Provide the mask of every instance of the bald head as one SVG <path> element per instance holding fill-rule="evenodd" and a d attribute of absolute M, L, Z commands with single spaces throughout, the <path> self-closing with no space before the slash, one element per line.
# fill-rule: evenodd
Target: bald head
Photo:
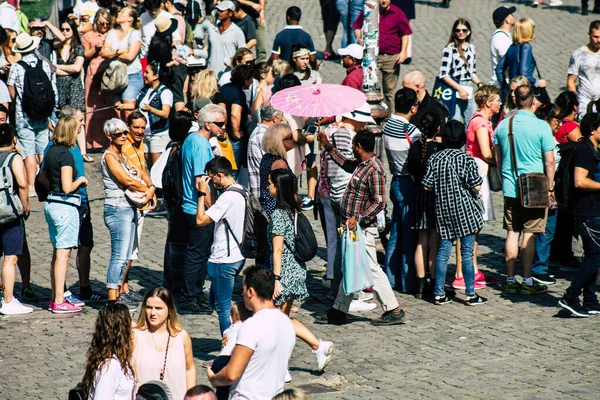
<path fill-rule="evenodd" d="M 403 77 L 403 81 L 402 83 L 404 88 L 409 88 L 414 90 L 417 92 L 417 96 L 420 101 L 425 96 L 426 90 L 426 78 L 424 74 L 419 71 L 414 71 L 407 74 Z"/>

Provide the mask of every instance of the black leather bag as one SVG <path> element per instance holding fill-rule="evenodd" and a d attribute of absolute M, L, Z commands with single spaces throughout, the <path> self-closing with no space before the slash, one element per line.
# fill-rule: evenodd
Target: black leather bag
<path fill-rule="evenodd" d="M 514 117 L 509 118 L 509 134 L 508 134 L 511 150 L 511 154 L 513 170 L 516 176 L 520 195 L 520 199 L 521 205 L 525 208 L 547 208 L 549 204 L 548 179 L 546 175 L 542 173 L 527 173 L 519 175 L 516 159 L 516 153 L 513 132 L 513 121 Z"/>

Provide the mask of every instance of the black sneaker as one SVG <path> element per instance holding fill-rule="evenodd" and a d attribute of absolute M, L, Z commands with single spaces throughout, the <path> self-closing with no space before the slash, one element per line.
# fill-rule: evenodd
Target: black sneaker
<path fill-rule="evenodd" d="M 131 301 L 139 303 L 143 302 L 144 296 L 132 290 L 130 290 L 127 292 L 123 294 L 128 297 Z"/>
<path fill-rule="evenodd" d="M 453 302 L 451 298 L 449 296 L 445 295 L 443 296 L 435 296 L 434 303 L 436 305 L 441 305 L 448 304 Z"/>
<path fill-rule="evenodd" d="M 541 274 L 537 275 L 533 275 L 533 280 L 543 285 L 552 285 L 556 283 L 556 279 L 553 279 L 550 275 L 546 274 Z"/>
<path fill-rule="evenodd" d="M 104 303 L 108 301 L 108 298 L 106 294 L 95 291 L 91 291 L 87 292 L 81 291 L 79 296 L 80 300 L 81 300 L 87 303 Z"/>
<path fill-rule="evenodd" d="M 482 297 L 476 294 L 473 296 L 467 296 L 465 301 L 465 305 L 468 306 L 472 306 L 481 305 L 487 303 L 487 298 Z"/>
<path fill-rule="evenodd" d="M 131 301 L 128 297 L 121 294 L 116 301 L 117 304 L 121 304 L 126 305 L 129 310 L 131 311 L 135 311 L 138 307 L 139 303 Z"/>
<path fill-rule="evenodd" d="M 320 315 L 315 318 L 315 323 L 320 324 L 340 325 L 344 325 L 348 323 L 347 314 L 341 311 L 332 308 L 330 308 L 325 315 Z"/>
<path fill-rule="evenodd" d="M 558 302 L 559 306 L 571 312 L 574 316 L 581 317 L 589 317 L 589 312 L 580 303 L 579 299 L 570 300 L 563 296 Z"/>
<path fill-rule="evenodd" d="M 406 317 L 405 313 L 402 309 L 396 308 L 396 309 L 385 312 L 380 318 L 376 319 L 370 321 L 372 325 L 379 326 L 395 325 L 404 323 Z"/>
<path fill-rule="evenodd" d="M 314 207 L 314 200 L 308 196 L 307 196 L 303 198 L 302 212 L 303 211 L 309 211 L 313 209 Z"/>
<path fill-rule="evenodd" d="M 193 302 L 193 303 L 183 305 L 178 308 L 178 313 L 182 315 L 208 315 L 212 314 L 212 308 L 203 306 L 201 306 L 197 303 Z"/>
<path fill-rule="evenodd" d="M 600 314 L 600 303 L 596 302 L 596 303 L 588 305 L 585 305 L 585 309 L 586 309 L 589 315 L 591 315 Z"/>

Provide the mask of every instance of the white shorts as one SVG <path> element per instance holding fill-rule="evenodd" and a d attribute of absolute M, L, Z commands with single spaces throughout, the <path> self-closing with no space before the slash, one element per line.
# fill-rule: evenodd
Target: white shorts
<path fill-rule="evenodd" d="M 145 153 L 157 153 L 161 154 L 165 151 L 167 147 L 170 142 L 170 138 L 168 132 L 161 134 L 156 135 L 150 134 L 146 134 L 144 137 Z"/>

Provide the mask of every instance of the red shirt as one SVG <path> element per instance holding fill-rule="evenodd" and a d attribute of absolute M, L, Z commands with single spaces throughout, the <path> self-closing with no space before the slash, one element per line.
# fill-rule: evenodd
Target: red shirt
<path fill-rule="evenodd" d="M 391 4 L 387 10 L 380 9 L 379 38 L 379 54 L 399 54 L 402 49 L 402 38 L 403 36 L 412 34 L 408 19 L 402 10 Z M 351 27 L 354 29 L 361 29 L 364 21 L 364 15 L 362 12 Z"/>
<path fill-rule="evenodd" d="M 565 143 L 569 141 L 568 136 L 574 129 L 579 128 L 579 124 L 573 121 L 568 120 L 564 119 L 561 125 L 554 135 L 556 140 L 559 144 Z"/>
<path fill-rule="evenodd" d="M 351 87 L 356 89 L 362 91 L 363 75 L 363 69 L 361 65 L 354 65 L 346 70 L 347 75 L 344 79 L 341 84 L 345 86 Z"/>
<path fill-rule="evenodd" d="M 473 115 L 468 125 L 466 133 L 466 153 L 469 154 L 475 158 L 484 159 L 480 146 L 478 142 L 476 132 L 482 127 L 488 129 L 490 148 L 493 141 L 493 134 L 492 125 L 491 121 L 487 120 L 480 112 L 476 111 Z"/>

